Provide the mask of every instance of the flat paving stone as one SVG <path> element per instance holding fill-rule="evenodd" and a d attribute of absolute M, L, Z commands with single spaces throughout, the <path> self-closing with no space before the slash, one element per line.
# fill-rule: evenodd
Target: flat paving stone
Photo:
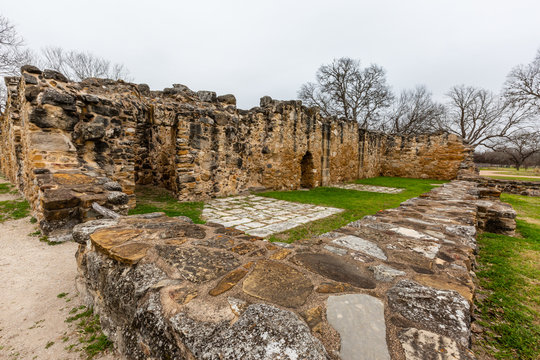
<path fill-rule="evenodd" d="M 294 256 L 293 261 L 302 265 L 309 270 L 334 281 L 347 283 L 354 286 L 367 289 L 372 289 L 376 287 L 375 282 L 370 279 L 368 274 L 361 271 L 358 267 L 346 262 L 339 256 L 330 254 L 308 253 L 302 253 Z"/>
<path fill-rule="evenodd" d="M 383 260 L 387 260 L 385 253 L 374 243 L 352 235 L 348 235 L 346 236 L 340 237 L 332 241 L 334 244 L 349 248 L 353 250 L 362 252 L 370 256 Z"/>
<path fill-rule="evenodd" d="M 368 192 L 374 192 L 379 193 L 394 194 L 401 193 L 404 189 L 388 187 L 378 186 L 359 184 L 340 184 L 336 185 L 332 185 L 331 187 L 349 190 L 363 191 Z"/>
<path fill-rule="evenodd" d="M 286 307 L 295 308 L 304 304 L 313 290 L 313 286 L 310 280 L 297 270 L 280 262 L 264 260 L 258 262 L 252 271 L 245 279 L 243 283 L 243 291 L 252 296 Z"/>
<path fill-rule="evenodd" d="M 440 290 L 422 285 L 410 280 L 401 280 L 387 292 L 388 303 L 393 311 L 399 313 L 406 318 L 420 324 L 424 327 L 433 331 L 443 334 L 456 340 L 464 346 L 468 346 L 470 335 L 470 306 L 467 300 L 456 291 L 450 290 Z"/>
<path fill-rule="evenodd" d="M 177 274 L 180 277 L 195 283 L 200 283 L 212 280 L 222 275 L 239 266 L 240 262 L 234 257 L 232 253 L 216 249 L 197 247 L 179 247 L 172 245 L 157 245 L 155 248 L 159 256 L 171 267 L 170 271 Z"/>
<path fill-rule="evenodd" d="M 404 276 L 406 273 L 403 271 L 398 270 L 391 267 L 387 265 L 381 264 L 377 265 L 368 268 L 374 272 L 375 279 L 379 281 L 389 282 L 393 280 L 395 278 L 399 276 Z"/>
<path fill-rule="evenodd" d="M 341 340 L 340 356 L 342 360 L 371 360 L 376 359 L 385 360 L 390 359 L 389 353 L 386 341 L 386 329 L 384 315 L 384 306 L 382 301 L 372 296 L 363 294 L 347 294 L 349 295 L 330 296 L 327 301 L 327 319 L 331 326 L 340 334 Z"/>
<path fill-rule="evenodd" d="M 399 333 L 399 339 L 405 355 L 405 360 L 422 360 L 427 359 L 448 360 L 473 359 L 465 354 L 461 354 L 457 343 L 453 340 L 447 337 L 425 330 L 419 330 L 414 328 L 410 328 Z"/>
<path fill-rule="evenodd" d="M 294 228 L 298 226 L 336 214 L 344 210 L 341 209 L 289 202 L 275 199 L 250 195 L 248 196 L 238 196 L 213 200 L 205 204 L 202 214 L 202 216 L 206 221 L 220 224 L 226 227 L 233 227 L 254 236 L 265 237 Z"/>

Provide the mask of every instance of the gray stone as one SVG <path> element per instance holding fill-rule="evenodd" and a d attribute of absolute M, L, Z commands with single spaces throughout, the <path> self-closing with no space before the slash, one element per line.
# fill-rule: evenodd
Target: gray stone
<path fill-rule="evenodd" d="M 449 360 L 472 359 L 473 357 L 461 352 L 457 343 L 453 340 L 447 337 L 425 330 L 419 330 L 412 327 L 401 332 L 398 336 L 404 352 L 406 360 Z"/>
<path fill-rule="evenodd" d="M 181 313 L 171 318 L 171 323 L 178 336 L 190 351 L 199 359 L 232 359 L 255 360 L 273 360 L 277 359 L 290 360 L 327 360 L 328 356 L 322 344 L 312 334 L 307 325 L 292 312 L 264 304 L 255 304 L 249 306 L 232 325 L 227 321 L 216 324 L 199 322 L 191 319 L 185 314 Z"/>
<path fill-rule="evenodd" d="M 217 97 L 215 92 L 211 91 L 199 91 L 198 90 L 197 95 L 201 101 L 208 102 L 213 102 L 217 101 Z"/>
<path fill-rule="evenodd" d="M 406 273 L 403 271 L 398 270 L 391 267 L 383 264 L 381 264 L 374 266 L 370 266 L 369 269 L 373 271 L 375 276 L 376 280 L 381 281 L 388 282 L 392 281 L 395 277 L 402 276 L 404 276 Z"/>
<path fill-rule="evenodd" d="M 61 93 L 55 90 L 51 89 L 46 89 L 43 93 L 41 100 L 42 104 L 49 104 L 59 106 L 67 105 L 71 105 L 75 103 L 75 97 L 71 95 L 65 93 Z"/>
<path fill-rule="evenodd" d="M 348 235 L 336 239 L 332 241 L 334 244 L 349 248 L 353 250 L 359 251 L 376 258 L 383 260 L 387 260 L 387 258 L 383 251 L 375 244 L 367 240 L 352 235 Z"/>
<path fill-rule="evenodd" d="M 81 128 L 81 136 L 82 140 L 87 141 L 92 141 L 100 139 L 104 137 L 105 135 L 105 128 L 102 124 L 96 123 L 88 123 L 90 124 L 85 124 Z"/>
<path fill-rule="evenodd" d="M 89 235 L 96 231 L 97 229 L 110 227 L 116 225 L 118 221 L 111 219 L 101 219 L 99 220 L 94 220 L 79 224 L 74 227 L 72 232 L 73 240 L 78 243 L 82 244 L 86 244 L 90 239 Z"/>
<path fill-rule="evenodd" d="M 363 294 L 348 294 L 350 295 L 332 296 L 329 297 L 327 303 L 327 318 L 329 323 L 340 334 L 341 340 L 340 356 L 342 360 L 381 359 L 380 360 L 390 359 L 386 339 L 386 329 L 384 315 L 384 306 L 382 301 L 372 296 Z"/>
<path fill-rule="evenodd" d="M 421 285 L 411 280 L 401 280 L 387 292 L 388 303 L 393 311 L 397 312 L 406 318 L 419 324 L 423 327 L 438 333 L 445 335 L 454 339 L 464 346 L 468 346 L 470 335 L 470 306 L 467 300 L 456 291 L 448 290 L 440 290 Z"/>
<path fill-rule="evenodd" d="M 192 219 L 186 216 L 175 216 L 177 217 L 173 217 L 175 218 L 189 223 L 192 224 L 194 223 Z"/>
<path fill-rule="evenodd" d="M 334 253 L 341 256 L 347 254 L 347 250 L 328 245 L 325 245 L 324 248 L 325 249 L 330 252 Z"/>
<path fill-rule="evenodd" d="M 122 187 L 120 184 L 120 183 L 113 181 L 108 181 L 103 184 L 104 189 L 111 191 L 122 191 Z"/>
<path fill-rule="evenodd" d="M 217 101 L 221 103 L 232 105 L 236 105 L 236 99 L 234 95 L 230 94 L 226 94 L 217 97 Z"/>
<path fill-rule="evenodd" d="M 25 73 L 38 74 L 38 75 L 42 73 L 42 71 L 38 68 L 34 66 L 30 65 L 23 65 L 21 68 L 21 73 Z"/>
<path fill-rule="evenodd" d="M 59 72 L 54 70 L 46 69 L 45 69 L 42 74 L 45 79 L 52 79 L 58 81 L 65 82 L 69 82 L 69 79 Z"/>
<path fill-rule="evenodd" d="M 107 196 L 107 201 L 112 204 L 117 205 L 127 204 L 129 200 L 129 199 L 128 195 L 120 191 L 111 191 Z"/>

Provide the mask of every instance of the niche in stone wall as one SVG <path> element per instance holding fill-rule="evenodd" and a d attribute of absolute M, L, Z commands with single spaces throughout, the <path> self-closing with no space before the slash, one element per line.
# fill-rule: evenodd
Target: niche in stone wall
<path fill-rule="evenodd" d="M 307 151 L 305 155 L 302 157 L 301 164 L 301 187 L 306 188 L 311 188 L 315 186 L 313 157 L 311 152 Z"/>

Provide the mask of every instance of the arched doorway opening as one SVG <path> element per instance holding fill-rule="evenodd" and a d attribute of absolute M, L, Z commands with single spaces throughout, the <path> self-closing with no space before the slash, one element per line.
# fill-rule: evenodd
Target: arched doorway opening
<path fill-rule="evenodd" d="M 315 185 L 314 173 L 313 171 L 314 169 L 313 158 L 312 154 L 308 151 L 303 157 L 301 161 L 301 187 L 306 188 L 313 188 Z"/>

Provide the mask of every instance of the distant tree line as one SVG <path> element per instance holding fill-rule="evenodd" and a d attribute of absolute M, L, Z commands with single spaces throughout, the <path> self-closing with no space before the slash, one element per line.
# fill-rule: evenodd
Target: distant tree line
<path fill-rule="evenodd" d="M 0 76 L 14 76 L 19 75 L 21 66 L 29 64 L 34 65 L 40 68 L 55 70 L 60 72 L 68 78 L 74 81 L 78 81 L 91 77 L 108 78 L 118 80 L 122 79 L 127 81 L 131 80 L 128 69 L 122 64 L 115 63 L 86 51 L 70 50 L 66 50 L 60 47 L 49 46 L 36 51 L 30 49 L 25 46 L 24 40 L 17 32 L 13 24 L 5 17 L 0 14 Z M 0 83 L 0 112 L 2 111 L 6 101 L 6 89 L 2 80 Z"/>
<path fill-rule="evenodd" d="M 363 68 L 359 60 L 344 58 L 335 59 L 332 63 L 323 65 L 317 70 L 315 81 L 302 85 L 297 96 L 308 106 L 317 106 L 325 116 L 332 116 L 358 122 L 362 128 L 381 131 L 387 133 L 406 136 L 443 131 L 459 135 L 467 143 L 479 149 L 489 149 L 499 154 L 503 153 L 517 165 L 525 162 L 538 152 L 538 140 L 540 136 L 540 49 L 531 64 L 517 66 L 508 74 L 506 83 L 499 94 L 477 87 L 462 85 L 453 86 L 446 94 L 446 102 L 440 103 L 433 100 L 431 93 L 423 84 L 402 92 L 398 95 L 393 94 L 386 80 L 385 70 L 381 67 L 373 64 Z"/>

